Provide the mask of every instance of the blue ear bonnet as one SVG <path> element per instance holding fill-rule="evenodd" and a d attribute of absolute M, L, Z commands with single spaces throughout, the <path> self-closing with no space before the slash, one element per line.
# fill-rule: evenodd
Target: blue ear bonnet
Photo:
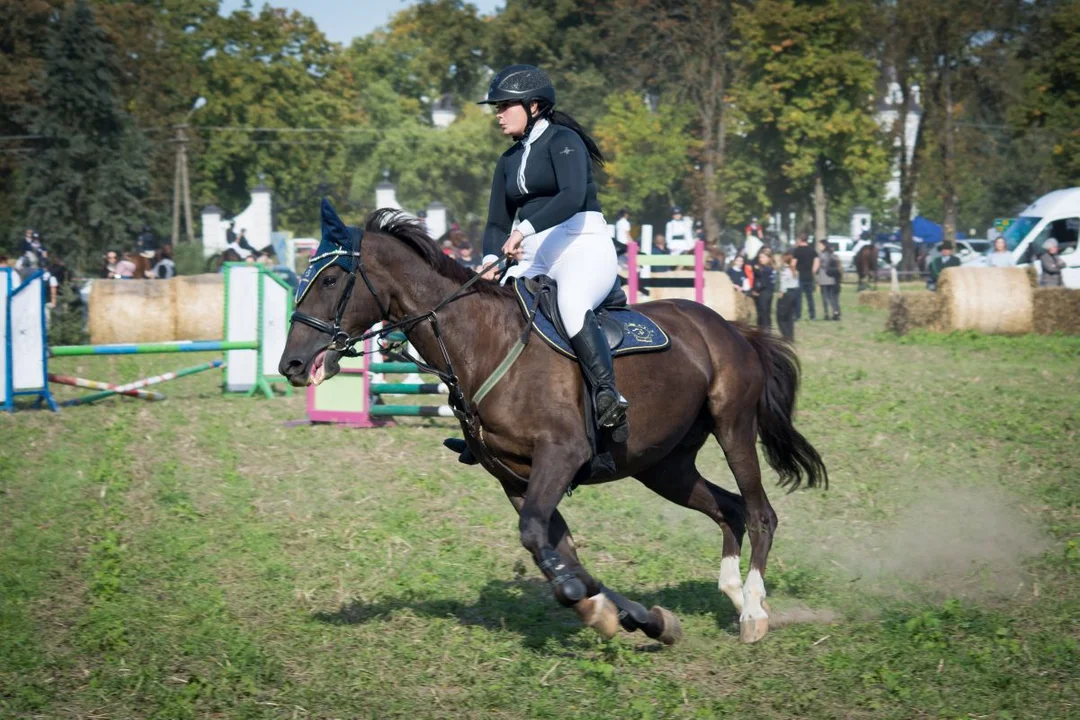
<path fill-rule="evenodd" d="M 354 227 L 346 227 L 328 200 L 323 198 L 321 208 L 322 240 L 304 273 L 300 278 L 295 297 L 295 301 L 298 306 L 311 285 L 324 270 L 333 265 L 340 266 L 347 274 L 355 271 L 358 259 L 355 255 L 359 253 L 363 236 L 363 229 Z"/>

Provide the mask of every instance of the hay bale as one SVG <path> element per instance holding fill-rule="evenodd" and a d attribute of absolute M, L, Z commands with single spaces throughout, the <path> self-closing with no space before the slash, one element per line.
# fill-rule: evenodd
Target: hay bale
<path fill-rule="evenodd" d="M 858 306 L 865 306 L 880 310 L 888 310 L 890 306 L 890 293 L 886 291 L 863 291 L 857 293 L 856 297 Z"/>
<path fill-rule="evenodd" d="M 97 280 L 92 284 L 89 305 L 90 343 L 95 344 L 160 342 L 182 340 L 214 340 L 223 338 L 224 297 L 223 276 L 219 274 L 177 277 L 167 281 Z"/>
<path fill-rule="evenodd" d="M 100 279 L 93 282 L 89 300 L 89 320 L 90 340 L 92 344 L 174 341 L 173 283 L 168 281 Z"/>
<path fill-rule="evenodd" d="M 224 338 L 224 282 L 222 274 L 203 274 L 191 276 L 180 276 L 167 281 L 176 284 L 175 295 L 174 340 L 215 340 Z"/>
<path fill-rule="evenodd" d="M 926 291 L 919 292 L 902 292 L 890 293 L 889 313 L 886 325 L 886 329 L 895 333 L 902 335 L 916 328 L 924 328 L 934 330 L 939 329 L 940 311 L 940 298 L 937 292 Z"/>
<path fill-rule="evenodd" d="M 1080 335 L 1080 290 L 1058 287 L 1036 288 L 1033 294 L 1034 331 L 1041 334 L 1066 333 L 1064 334 Z"/>
<path fill-rule="evenodd" d="M 1028 269 L 1021 268 L 956 267 L 946 269 L 939 278 L 938 293 L 941 298 L 941 329 L 946 332 L 972 330 L 987 334 L 1020 334 L 1033 332 L 1033 290 Z"/>

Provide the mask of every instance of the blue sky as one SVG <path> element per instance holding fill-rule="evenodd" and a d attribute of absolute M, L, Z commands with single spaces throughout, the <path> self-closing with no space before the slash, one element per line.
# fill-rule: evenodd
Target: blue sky
<path fill-rule="evenodd" d="M 253 7 L 257 9 L 265 4 L 297 10 L 314 19 L 319 27 L 330 40 L 348 44 L 354 37 L 366 35 L 377 27 L 385 25 L 394 14 L 411 5 L 415 4 L 415 0 L 271 0 L 267 2 L 260 0 L 252 0 Z M 504 5 L 504 0 L 469 0 L 483 14 L 490 14 Z M 221 11 L 225 15 L 244 6 L 244 0 L 222 0 Z"/>

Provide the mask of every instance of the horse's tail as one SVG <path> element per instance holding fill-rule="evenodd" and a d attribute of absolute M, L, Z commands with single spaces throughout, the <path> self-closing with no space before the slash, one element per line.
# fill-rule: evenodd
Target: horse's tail
<path fill-rule="evenodd" d="M 828 474 L 820 455 L 804 436 L 793 427 L 795 404 L 800 378 L 800 365 L 792 346 L 786 341 L 766 331 L 741 325 L 739 329 L 758 355 L 764 368 L 766 382 L 758 403 L 758 427 L 759 435 L 769 465 L 778 472 L 780 485 L 793 490 L 800 486 L 804 476 L 809 487 L 828 486 Z"/>

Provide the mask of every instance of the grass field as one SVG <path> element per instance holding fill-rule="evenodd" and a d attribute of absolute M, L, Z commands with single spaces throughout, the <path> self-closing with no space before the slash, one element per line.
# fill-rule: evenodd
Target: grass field
<path fill-rule="evenodd" d="M 302 395 L 272 400 L 222 397 L 211 372 L 165 385 L 166 403 L 115 400 L 54 414 L 26 411 L 0 420 L 0 717 L 7 718 L 796 718 L 1060 718 L 1080 716 L 1080 338 L 885 337 L 882 312 L 851 308 L 842 323 L 798 324 L 804 378 L 798 426 L 820 450 L 831 471 L 831 489 L 785 495 L 768 483 L 781 522 L 766 581 L 776 619 L 788 621 L 755 646 L 740 645 L 733 606 L 716 588 L 721 538 L 710 520 L 661 501 L 632 480 L 578 491 L 562 505 L 589 568 L 607 584 L 646 604 L 661 603 L 681 617 L 686 641 L 666 649 L 636 633 L 604 642 L 554 603 L 517 539 L 516 516 L 492 477 L 458 464 L 439 444 L 449 425 L 437 422 L 366 431 L 282 425 L 303 415 Z M 129 379 L 202 361 L 165 356 L 57 360 L 53 370 L 101 379 Z M 699 465 L 713 480 L 735 489 L 718 448 L 708 446 Z"/>

